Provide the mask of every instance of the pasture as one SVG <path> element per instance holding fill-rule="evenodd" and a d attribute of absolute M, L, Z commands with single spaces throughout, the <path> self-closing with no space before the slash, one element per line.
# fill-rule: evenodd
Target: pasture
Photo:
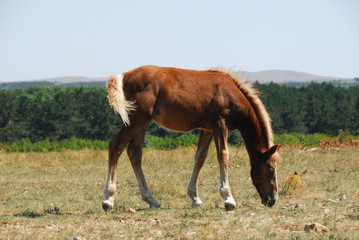
<path fill-rule="evenodd" d="M 0 239 L 72 239 L 76 236 L 80 239 L 309 239 L 317 238 L 330 239 L 359 239 L 359 151 L 354 149 L 331 151 L 302 152 L 299 148 L 285 146 L 280 149 L 282 160 L 278 164 L 278 181 L 280 192 L 279 200 L 273 208 L 268 208 L 260 204 L 260 199 L 250 179 L 248 155 L 244 148 L 230 147 L 230 159 L 229 178 L 233 194 L 238 206 L 234 211 L 225 211 L 222 200 L 218 192 L 219 170 L 213 141 L 206 162 L 199 176 L 199 194 L 204 203 L 201 207 L 192 209 L 186 195 L 187 187 L 194 161 L 195 147 L 164 150 L 144 149 L 143 160 L 143 168 L 148 182 L 154 196 L 163 205 L 158 209 L 149 209 L 146 203 L 142 202 L 135 177 L 126 153 L 122 155 L 118 163 L 118 187 L 114 209 L 107 214 L 102 210 L 103 190 L 107 175 L 107 151 L 93 150 L 67 151 L 43 153 L 0 153 Z M 315 222 L 322 224 L 328 228 L 329 232 L 304 232 L 304 225 Z M 293 177 L 294 172 L 300 174 Z"/>

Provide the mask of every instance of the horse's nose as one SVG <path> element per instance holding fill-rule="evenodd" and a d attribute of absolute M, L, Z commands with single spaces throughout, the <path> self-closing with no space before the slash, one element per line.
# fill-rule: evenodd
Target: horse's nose
<path fill-rule="evenodd" d="M 273 205 L 275 204 L 277 199 L 273 197 L 274 198 L 267 196 L 262 200 L 262 204 L 269 207 L 275 206 Z"/>
<path fill-rule="evenodd" d="M 276 203 L 276 199 L 266 199 L 268 200 L 264 200 L 263 199 L 262 204 L 266 206 L 271 207 Z"/>
<path fill-rule="evenodd" d="M 276 199 L 275 199 L 268 201 L 267 206 L 271 207 L 276 203 Z"/>

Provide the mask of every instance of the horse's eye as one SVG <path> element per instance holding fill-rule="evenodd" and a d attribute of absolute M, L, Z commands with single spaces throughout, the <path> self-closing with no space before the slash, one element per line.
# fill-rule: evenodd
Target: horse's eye
<path fill-rule="evenodd" d="M 271 168 L 268 169 L 268 178 L 272 178 L 275 172 L 275 169 L 271 167 Z"/>

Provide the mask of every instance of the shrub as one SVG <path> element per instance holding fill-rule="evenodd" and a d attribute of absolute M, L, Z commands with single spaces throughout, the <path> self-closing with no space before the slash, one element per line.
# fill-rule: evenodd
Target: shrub
<path fill-rule="evenodd" d="M 228 139 L 228 143 L 231 145 L 239 147 L 243 144 L 243 139 L 239 131 L 233 131 L 229 133 Z"/>
<path fill-rule="evenodd" d="M 79 150 L 86 148 L 92 148 L 98 150 L 108 150 L 108 141 L 98 140 L 79 139 L 73 137 L 73 138 L 57 141 L 58 140 L 51 141 L 47 138 L 38 142 L 33 143 L 27 138 L 9 144 L 7 143 L 0 143 L 0 151 L 11 152 L 43 152 L 56 151 L 60 151 L 64 149 Z"/>
<path fill-rule="evenodd" d="M 180 147 L 189 147 L 195 145 L 197 145 L 198 141 L 198 136 L 194 134 L 184 134 L 177 137 L 172 138 L 168 136 L 161 137 L 150 135 L 146 135 L 145 140 L 144 146 L 159 149 L 172 149 Z"/>

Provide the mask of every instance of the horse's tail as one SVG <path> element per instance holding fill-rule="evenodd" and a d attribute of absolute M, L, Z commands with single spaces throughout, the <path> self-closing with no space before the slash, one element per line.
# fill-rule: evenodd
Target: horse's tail
<path fill-rule="evenodd" d="M 111 76 L 107 82 L 106 87 L 107 88 L 109 104 L 113 107 L 114 111 L 118 113 L 121 117 L 124 124 L 126 126 L 130 125 L 129 112 L 135 109 L 135 104 L 134 106 L 135 101 L 130 101 L 126 100 L 125 95 L 123 88 L 123 82 L 124 74 L 116 74 L 118 75 Z"/>

